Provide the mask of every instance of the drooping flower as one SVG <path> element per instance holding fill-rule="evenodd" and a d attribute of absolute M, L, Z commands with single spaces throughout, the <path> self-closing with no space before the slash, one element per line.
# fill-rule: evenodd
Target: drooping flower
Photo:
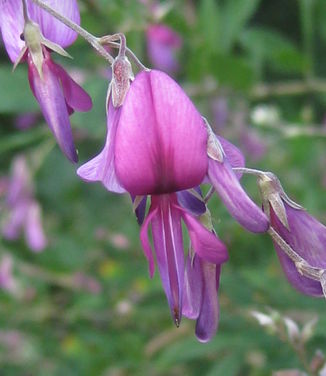
<path fill-rule="evenodd" d="M 24 232 L 27 245 L 33 252 L 40 252 L 46 247 L 47 241 L 43 230 L 41 214 L 41 209 L 34 197 L 32 182 L 26 160 L 23 156 L 19 156 L 14 159 L 13 166 L 12 175 L 9 183 L 6 204 L 7 215 L 2 228 L 2 233 L 5 238 L 9 240 L 14 240 L 18 239 L 22 231 Z"/>
<path fill-rule="evenodd" d="M 180 204 L 177 192 L 197 187 L 202 182 L 207 170 L 207 158 L 206 154 L 207 134 L 202 118 L 189 99 L 178 85 L 164 73 L 157 71 L 144 71 L 137 75 L 129 90 L 121 111 L 115 142 L 115 166 L 118 179 L 122 186 L 133 196 L 150 196 L 151 204 L 147 216 L 142 225 L 140 236 L 142 245 L 149 264 L 150 276 L 154 274 L 154 259 L 148 237 L 148 229 L 151 224 L 154 246 L 157 262 L 163 285 L 175 323 L 179 325 L 182 313 L 185 260 L 181 221 L 186 224 L 194 251 L 202 259 L 219 265 L 227 260 L 227 252 L 223 243 L 211 232 L 204 227 L 192 214 Z"/>
<path fill-rule="evenodd" d="M 171 74 L 175 73 L 178 70 L 179 66 L 176 56 L 177 52 L 181 49 L 182 45 L 182 39 L 178 33 L 177 33 L 169 27 L 163 24 L 153 24 L 148 27 L 146 32 L 147 44 L 147 48 L 149 59 L 154 68 L 158 69 Z"/>
<path fill-rule="evenodd" d="M 33 3 L 31 0 L 27 0 L 29 19 L 24 19 L 22 0 L 0 0 L 0 27 L 5 46 L 11 61 L 16 65 L 21 61 L 28 61 L 28 75 L 30 86 L 35 97 L 39 103 L 44 117 L 57 140 L 60 147 L 69 160 L 74 162 L 78 159 L 74 144 L 70 125 L 69 116 L 74 110 L 81 111 L 89 111 L 92 105 L 91 99 L 88 95 L 66 72 L 62 67 L 52 61 L 51 56 L 52 50 L 67 57 L 69 55 L 62 49 L 72 44 L 76 38 L 76 33 Z M 76 0 L 62 1 L 50 0 L 49 5 L 74 22 L 80 23 L 80 16 Z"/>
<path fill-rule="evenodd" d="M 271 226 L 277 233 L 292 249 L 295 253 L 311 266 L 320 269 L 326 269 L 326 227 L 305 211 L 302 207 L 291 200 L 284 191 L 277 177 L 271 173 L 266 173 L 257 179 L 258 180 L 263 200 L 263 205 L 265 213 L 269 216 L 270 220 Z M 304 275 L 299 271 L 300 265 L 295 264 L 276 241 L 274 241 L 274 246 L 287 279 L 294 288 L 305 294 L 319 297 L 323 297 L 323 290 L 320 281 L 314 280 Z"/>

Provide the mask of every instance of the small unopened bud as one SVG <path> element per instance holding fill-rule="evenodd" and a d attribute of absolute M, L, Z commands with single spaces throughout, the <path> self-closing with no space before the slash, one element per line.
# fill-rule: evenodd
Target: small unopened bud
<path fill-rule="evenodd" d="M 133 78 L 132 68 L 130 63 L 126 56 L 118 56 L 115 60 L 112 66 L 112 78 L 111 87 L 113 106 L 118 107 L 122 105 L 130 86 L 130 82 Z"/>
<path fill-rule="evenodd" d="M 289 230 L 289 226 L 287 218 L 286 210 L 284 202 L 296 209 L 303 210 L 303 208 L 288 197 L 284 191 L 282 186 L 277 176 L 270 172 L 266 172 L 261 174 L 258 178 L 258 184 L 262 198 L 263 202 L 263 208 L 266 215 L 270 218 L 270 206 L 271 206 L 276 215 L 283 225 Z"/>

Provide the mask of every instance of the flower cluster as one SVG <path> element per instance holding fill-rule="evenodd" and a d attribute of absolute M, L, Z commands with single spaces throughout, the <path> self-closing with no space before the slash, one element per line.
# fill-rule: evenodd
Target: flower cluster
<path fill-rule="evenodd" d="M 218 293 L 222 264 L 229 260 L 226 247 L 213 228 L 211 216 L 206 204 L 211 194 L 215 191 L 233 218 L 247 231 L 270 234 L 286 276 L 294 287 L 309 295 L 322 296 L 326 290 L 326 256 L 325 252 L 326 236 L 325 227 L 286 196 L 277 178 L 272 174 L 246 168 L 244 158 L 240 150 L 226 140 L 217 136 L 179 85 L 164 72 L 145 68 L 125 45 L 125 38 L 121 33 L 92 41 L 96 46 L 99 41 L 113 47 L 120 39 L 118 56 L 112 62 L 112 77 L 107 96 L 107 133 L 105 145 L 99 154 L 79 168 L 77 173 L 85 181 L 100 181 L 108 191 L 119 193 L 128 193 L 131 197 L 140 228 L 140 240 L 149 265 L 150 277 L 154 274 L 156 261 L 173 320 L 178 327 L 183 316 L 196 320 L 196 336 L 202 343 L 210 340 L 217 330 L 219 314 Z M 30 87 L 40 105 L 43 115 L 65 155 L 74 163 L 77 159 L 68 116 L 75 110 L 90 110 L 91 99 L 50 56 L 52 52 L 68 55 L 63 49 L 74 41 L 76 34 L 29 0 L 0 0 L 0 27 L 9 56 L 14 63 L 26 61 L 28 65 Z M 29 193 L 26 198 L 22 193 L 24 184 L 20 182 L 10 188 L 10 195 L 17 198 L 8 201 L 13 213 L 24 211 L 19 217 L 19 222 L 12 220 L 10 225 L 16 230 L 24 224 L 25 232 L 31 248 L 42 249 L 32 245 L 29 226 L 37 220 L 39 211 Z M 167 45 L 162 62 L 173 70 L 172 47 L 180 47 L 182 41 L 161 25 L 152 25 L 147 32 L 151 59 L 155 60 L 158 50 Z M 263 210 L 252 201 L 240 184 L 241 174 L 248 172 L 257 175 L 263 201 Z M 46 2 L 67 19 L 79 24 L 79 14 L 76 0 L 63 2 L 53 0 Z M 134 77 L 128 57 L 128 52 L 141 71 Z M 204 199 L 199 185 L 209 185 L 209 194 Z M 21 176 L 27 168 L 20 159 L 16 164 Z M 186 226 L 189 242 L 184 235 L 182 225 Z M 152 235 L 152 245 L 149 239 L 149 229 Z"/>

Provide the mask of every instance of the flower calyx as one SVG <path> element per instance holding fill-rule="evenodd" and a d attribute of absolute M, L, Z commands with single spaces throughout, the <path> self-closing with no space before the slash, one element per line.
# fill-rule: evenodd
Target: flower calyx
<path fill-rule="evenodd" d="M 285 206 L 284 203 L 288 204 L 290 206 L 295 209 L 300 210 L 304 210 L 304 208 L 289 198 L 285 192 L 277 176 L 270 172 L 264 172 L 259 175 L 257 180 L 260 191 L 262 197 L 263 205 L 263 209 L 266 215 L 270 218 L 270 208 L 271 206 L 276 215 L 284 226 L 289 230 L 290 230 Z"/>
<path fill-rule="evenodd" d="M 21 62 L 25 55 L 26 51 L 29 53 L 33 63 L 37 69 L 39 75 L 43 80 L 43 74 L 42 67 L 44 59 L 43 46 L 63 56 L 72 58 L 61 46 L 45 38 L 42 34 L 39 25 L 29 20 L 25 22 L 23 33 L 23 37 L 25 42 L 25 45 L 21 51 L 14 65 L 13 70 L 17 67 L 17 65 Z"/>
<path fill-rule="evenodd" d="M 225 155 L 225 153 L 222 146 L 220 142 L 214 133 L 206 118 L 202 117 L 207 130 L 208 137 L 207 140 L 207 155 L 212 159 L 217 161 L 221 163 L 223 163 Z"/>

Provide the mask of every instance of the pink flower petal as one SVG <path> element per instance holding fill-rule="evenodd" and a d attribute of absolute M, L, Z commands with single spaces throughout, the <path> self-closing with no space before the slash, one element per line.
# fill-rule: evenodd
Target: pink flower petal
<path fill-rule="evenodd" d="M 48 13 L 39 7 L 30 0 L 29 0 L 29 11 L 31 19 L 40 25 L 40 28 L 45 38 L 46 38 L 53 42 L 58 44 L 63 47 L 67 47 L 73 43 L 77 37 L 77 33 L 68 27 Z M 75 23 L 80 24 L 80 17 L 77 0 L 47 0 L 46 2 L 49 6 Z"/>
<path fill-rule="evenodd" d="M 115 149 L 115 161 L 118 178 L 125 189 L 133 195 L 139 195 L 169 193 L 190 188 L 200 184 L 207 170 L 207 160 L 206 153 L 207 133 L 200 115 L 190 100 L 176 82 L 162 72 L 156 71 L 143 71 L 137 75 L 130 88 L 123 105 L 116 138 Z"/>
<path fill-rule="evenodd" d="M 202 261 L 202 269 L 204 282 L 203 295 L 201 309 L 200 314 L 197 320 L 196 327 L 196 336 L 200 342 L 208 342 L 215 334 L 218 326 L 219 316 L 219 308 L 218 295 L 219 282 L 221 267 L 220 265 L 215 265 Z"/>
<path fill-rule="evenodd" d="M 203 287 L 204 289 L 203 277 L 200 259 L 197 255 L 194 256 L 193 260 L 189 253 L 186 262 L 185 277 L 184 282 L 183 303 L 182 314 L 186 317 L 190 319 L 197 319 L 200 313 L 202 303 Z"/>
<path fill-rule="evenodd" d="M 124 193 L 125 191 L 118 181 L 116 174 L 114 162 L 114 146 L 116 137 L 116 133 L 121 110 L 121 107 L 115 108 L 112 103 L 112 99 L 110 97 L 109 103 L 109 107 L 107 115 L 107 133 L 106 142 L 104 147 L 100 154 L 83 165 L 77 170 L 77 174 L 83 179 L 90 182 L 95 181 L 101 181 L 108 191 L 118 193 Z"/>
<path fill-rule="evenodd" d="M 151 278 L 153 277 L 155 269 L 155 264 L 152 252 L 152 250 L 148 237 L 148 228 L 153 218 L 153 217 L 157 215 L 158 209 L 156 208 L 152 208 L 149 212 L 143 223 L 141 227 L 140 234 L 140 238 L 141 242 L 144 252 L 149 264 L 149 273 Z"/>
<path fill-rule="evenodd" d="M 293 208 L 284 201 L 290 232 L 285 228 L 275 214 L 272 208 L 270 209 L 271 215 L 271 225 L 279 234 L 293 249 L 299 255 L 308 262 L 311 266 L 319 268 L 326 269 L 326 227 L 304 210 L 298 210 Z M 293 262 L 284 252 L 281 248 L 274 243 L 278 256 L 286 276 L 293 287 L 305 294 L 315 296 L 323 296 L 322 288 L 319 282 L 301 275 L 298 271 Z"/>
<path fill-rule="evenodd" d="M 55 136 L 61 149 L 68 159 L 76 163 L 78 159 L 74 144 L 67 107 L 60 82 L 56 74 L 53 70 L 52 65 L 48 60 L 45 60 L 42 67 L 43 69 L 43 79 L 41 79 L 33 62 L 29 60 L 29 80 L 31 88 L 36 98 L 40 105 L 44 118 Z"/>
<path fill-rule="evenodd" d="M 266 232 L 269 226 L 269 222 L 266 216 L 263 212 L 249 197 L 242 187 L 227 160 L 222 163 L 209 159 L 208 176 L 211 183 L 232 216 L 245 228 L 250 231 L 259 233 L 260 232 Z"/>
<path fill-rule="evenodd" d="M 89 111 L 92 107 L 92 100 L 88 93 L 73 80 L 61 66 L 51 61 L 52 69 L 56 74 L 61 81 L 65 99 L 68 105 L 74 110 L 83 112 Z"/>
<path fill-rule="evenodd" d="M 181 219 L 180 211 L 173 206 L 173 201 L 175 201 L 175 196 L 166 195 L 160 196 L 152 197 L 152 206 L 158 209 L 157 214 L 152 217 L 152 233 L 157 262 L 162 282 L 170 307 L 172 316 L 177 326 L 179 326 L 182 313 L 182 298 L 184 279 L 184 255 L 182 234 Z"/>
<path fill-rule="evenodd" d="M 226 262 L 228 260 L 228 256 L 227 249 L 223 242 L 215 235 L 203 226 L 198 220 L 194 218 L 185 210 L 178 206 L 178 208 L 181 212 L 182 217 L 188 229 L 191 242 L 193 248 L 196 253 L 203 259 L 212 263 L 219 264 Z"/>
<path fill-rule="evenodd" d="M 24 23 L 22 7 L 22 0 L 0 0 L 0 27 L 3 40 L 8 54 L 10 58 L 13 63 L 17 60 L 21 50 L 25 45 L 24 41 L 20 39 L 20 35 L 23 33 Z"/>

